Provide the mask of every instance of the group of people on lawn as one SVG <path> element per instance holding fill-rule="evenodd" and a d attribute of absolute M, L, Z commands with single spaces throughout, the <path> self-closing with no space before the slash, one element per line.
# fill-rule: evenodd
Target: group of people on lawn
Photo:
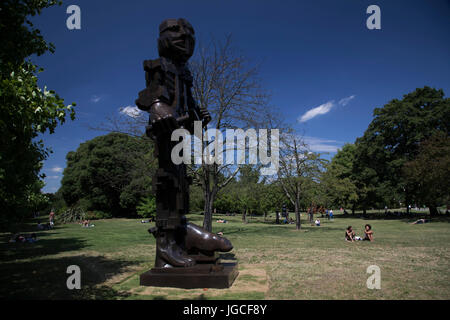
<path fill-rule="evenodd" d="M 373 232 L 372 228 L 370 224 L 366 224 L 364 229 L 364 233 L 365 237 L 363 238 L 356 236 L 356 234 L 354 230 L 353 231 L 352 226 L 348 226 L 345 233 L 345 240 L 349 242 L 354 242 L 359 240 L 372 241 L 374 240 Z"/>
<path fill-rule="evenodd" d="M 313 220 L 314 214 L 320 213 L 323 218 L 325 215 L 328 220 L 332 220 L 334 216 L 333 214 L 333 210 L 331 209 L 329 210 L 323 206 L 312 205 L 312 206 L 307 209 L 307 212 L 309 219 L 312 225 L 314 218 Z"/>

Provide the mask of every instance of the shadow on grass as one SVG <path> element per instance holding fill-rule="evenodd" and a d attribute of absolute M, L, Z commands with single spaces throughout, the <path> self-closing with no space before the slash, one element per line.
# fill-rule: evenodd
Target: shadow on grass
<path fill-rule="evenodd" d="M 168 300 L 166 296 L 158 295 L 159 296 L 154 296 L 150 299 L 155 300 Z"/>
<path fill-rule="evenodd" d="M 45 236 L 46 236 L 45 232 L 36 232 L 38 241 L 34 243 L 9 242 L 8 236 L 4 236 L 0 244 L 1 257 L 1 261 L 4 262 L 12 261 L 20 259 L 31 259 L 47 255 L 52 255 L 68 251 L 75 251 L 85 247 L 85 242 L 86 241 L 74 238 L 54 239 L 46 239 Z"/>
<path fill-rule="evenodd" d="M 35 299 L 39 300 L 44 299 L 56 299 L 60 300 L 81 299 L 109 299 L 126 298 L 128 294 L 121 293 L 107 286 L 98 286 L 111 277 L 124 271 L 124 268 L 131 264 L 130 262 L 118 260 L 112 260 L 99 256 L 78 255 L 69 257 L 47 258 L 43 257 L 30 260 L 12 261 L 0 264 L 0 281 L 2 284 L 0 288 L 0 299 Z M 76 265 L 80 267 L 81 273 L 81 290 L 69 290 L 66 285 L 67 279 L 71 274 L 66 274 L 67 268 L 69 265 Z"/>
<path fill-rule="evenodd" d="M 77 252 L 87 246 L 86 241 L 75 237 L 55 239 L 50 237 L 58 234 L 59 226 L 49 231 L 37 231 L 34 222 L 14 226 L 10 230 L 25 235 L 36 234 L 38 241 L 34 243 L 8 242 L 12 236 L 11 232 L 1 234 L 0 245 L 0 299 L 64 299 L 111 299 L 124 298 L 128 296 L 109 287 L 101 284 L 115 275 L 122 273 L 126 267 L 135 263 L 119 260 L 113 260 L 100 256 L 87 255 Z M 76 265 L 80 267 L 81 273 L 81 290 L 69 290 L 66 285 L 67 279 L 71 274 L 67 274 L 67 268 L 71 265 Z"/>

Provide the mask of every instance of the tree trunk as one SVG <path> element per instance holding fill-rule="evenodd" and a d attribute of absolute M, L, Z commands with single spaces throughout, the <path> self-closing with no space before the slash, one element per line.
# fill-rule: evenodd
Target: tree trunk
<path fill-rule="evenodd" d="M 243 212 L 242 219 L 245 224 L 246 224 L 248 223 L 247 218 L 247 209 L 244 209 Z"/>
<path fill-rule="evenodd" d="M 410 213 L 410 209 L 409 205 L 410 203 L 410 199 L 409 192 L 407 191 L 405 191 L 405 196 L 406 208 L 406 212 L 408 216 Z"/>
<path fill-rule="evenodd" d="M 438 215 L 439 213 L 436 206 L 434 205 L 428 205 L 430 214 L 430 217 L 434 217 Z"/>
<path fill-rule="evenodd" d="M 205 190 L 205 201 L 204 212 L 203 229 L 204 229 L 209 232 L 212 232 L 212 210 L 216 194 L 218 193 L 213 189 L 214 190 L 207 190 L 209 189 Z"/>
<path fill-rule="evenodd" d="M 264 222 L 266 222 L 267 213 L 268 212 L 264 211 Z"/>
<path fill-rule="evenodd" d="M 295 204 L 295 208 L 296 224 L 296 230 L 301 230 L 301 228 L 300 213 L 298 201 L 296 201 Z"/>
<path fill-rule="evenodd" d="M 213 231 L 212 230 L 212 210 L 211 200 L 211 195 L 209 192 L 205 191 L 205 197 L 204 195 L 205 200 L 204 209 L 203 230 L 204 229 L 209 232 Z"/>

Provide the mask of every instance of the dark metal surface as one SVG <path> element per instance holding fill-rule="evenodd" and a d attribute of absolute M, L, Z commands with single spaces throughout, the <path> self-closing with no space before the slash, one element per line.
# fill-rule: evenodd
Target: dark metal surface
<path fill-rule="evenodd" d="M 217 270 L 217 260 L 215 252 L 229 252 L 232 248 L 231 242 L 227 239 L 211 233 L 193 224 L 187 222 L 185 216 L 189 211 L 189 188 L 190 180 L 187 175 L 185 164 L 175 165 L 171 159 L 171 150 L 178 142 L 171 141 L 171 133 L 178 128 L 185 128 L 193 135 L 194 121 L 201 121 L 204 128 L 211 119 L 207 109 L 199 108 L 192 96 L 192 77 L 186 63 L 193 53 L 195 44 L 194 29 L 185 19 L 168 19 L 159 24 L 160 35 L 158 39 L 158 45 L 159 59 L 144 61 L 146 88 L 140 92 L 136 104 L 139 109 L 149 112 L 149 123 L 146 129 L 146 134 L 156 141 L 155 156 L 158 160 L 158 169 L 153 179 L 153 189 L 156 195 L 156 227 L 149 230 L 156 238 L 156 257 L 154 269 L 159 276 L 157 283 L 162 286 L 166 280 L 169 287 L 180 280 L 169 280 L 174 270 L 178 270 L 183 273 L 189 270 L 189 274 L 194 278 L 196 268 L 203 281 L 201 287 L 208 287 L 206 279 L 210 279 L 212 287 L 216 287 L 218 282 L 223 283 L 235 271 L 224 274 L 224 270 Z M 216 275 L 207 277 L 202 273 L 207 268 L 212 268 L 210 273 L 217 273 Z M 142 275 L 140 284 L 147 285 L 154 282 L 141 280 L 149 277 Z M 195 281 L 191 279 L 186 286 L 192 286 Z M 160 276 L 165 270 L 169 270 L 167 276 Z M 206 263 L 211 266 L 205 268 Z"/>
<path fill-rule="evenodd" d="M 155 268 L 140 275 L 140 284 L 145 286 L 168 287 L 172 287 L 188 289 L 201 288 L 213 288 L 224 289 L 230 287 L 238 275 L 238 270 L 237 263 L 223 263 L 221 270 L 211 272 L 210 268 L 201 267 L 179 268 L 172 268 L 171 270 Z"/>

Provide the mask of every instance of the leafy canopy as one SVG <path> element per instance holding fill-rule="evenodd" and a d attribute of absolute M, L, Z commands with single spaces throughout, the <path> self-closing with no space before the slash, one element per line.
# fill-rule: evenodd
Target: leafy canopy
<path fill-rule="evenodd" d="M 92 210 L 105 212 L 115 216 L 136 216 L 136 207 L 140 201 L 152 195 L 151 186 L 151 180 L 156 164 L 152 152 L 153 148 L 149 139 L 132 137 L 121 133 L 111 133 L 104 136 L 100 136 L 81 144 L 75 152 L 69 152 L 66 157 L 67 161 L 67 166 L 63 173 L 62 185 L 60 191 L 68 206 L 78 205 L 87 211 Z"/>
<path fill-rule="evenodd" d="M 46 42 L 38 29 L 34 28 L 28 17 L 40 14 L 42 10 L 59 2 L 55 1 L 19 0 L 5 0 L 0 2 L 0 36 L 2 43 L 0 50 L 0 129 L 2 133 L 0 137 L 0 210 L 2 214 L 0 219 L 6 221 L 17 220 L 30 213 L 40 194 L 40 190 L 34 187 L 43 175 L 39 175 L 42 165 L 42 161 L 47 158 L 50 150 L 44 147 L 43 141 L 39 139 L 39 135 L 48 131 L 53 134 L 58 125 L 64 123 L 67 115 L 73 120 L 75 115 L 73 105 L 65 106 L 64 101 L 54 91 L 39 87 L 37 83 L 37 74 L 42 71 L 28 59 L 32 54 L 41 55 L 47 51 L 54 52 L 54 46 Z"/>

